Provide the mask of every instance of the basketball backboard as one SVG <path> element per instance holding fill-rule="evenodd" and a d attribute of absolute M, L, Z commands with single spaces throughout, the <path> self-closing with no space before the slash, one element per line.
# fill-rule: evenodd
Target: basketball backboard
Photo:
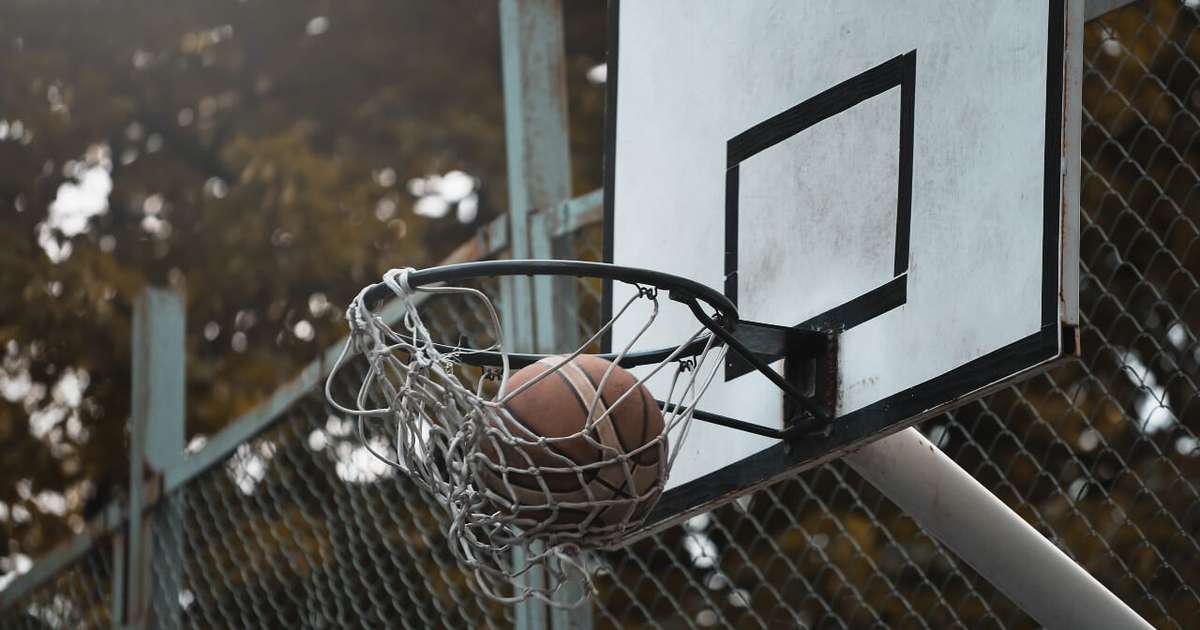
<path fill-rule="evenodd" d="M 830 458 L 1001 386 L 1076 351 L 1081 5 L 1072 0 L 959 0 L 807 2 L 697 0 L 611 1 L 605 260 L 686 276 L 726 292 L 744 320 L 786 326 L 818 323 L 838 330 L 836 418 L 828 434 L 790 444 L 699 422 L 693 424 L 648 527 L 658 527 Z M 785 420 L 782 394 L 761 375 L 728 370 L 705 395 L 702 409 L 779 429 Z M 665 346 L 696 325 L 686 309 L 664 310 L 669 325 L 656 326 L 638 345 Z M 606 309 L 626 298 L 630 288 L 617 282 L 606 297 Z M 616 322 L 613 347 L 634 334 L 635 324 Z"/>

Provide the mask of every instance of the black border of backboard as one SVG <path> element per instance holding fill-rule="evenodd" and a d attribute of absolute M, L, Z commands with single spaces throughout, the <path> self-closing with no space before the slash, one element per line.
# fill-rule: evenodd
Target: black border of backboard
<path fill-rule="evenodd" d="M 1059 319 L 1061 206 L 1062 196 L 1063 143 L 1064 57 L 1066 42 L 1065 0 L 1049 1 L 1043 213 L 1043 272 L 1041 328 L 1033 334 L 972 361 L 944 375 L 837 418 L 826 435 L 776 445 L 665 493 L 648 517 L 642 534 L 656 531 L 686 516 L 710 509 L 800 470 L 837 458 L 863 444 L 906 427 L 1017 378 L 1064 356 L 1062 324 Z M 613 262 L 614 194 L 617 93 L 619 70 L 619 0 L 609 0 L 605 174 L 604 179 L 604 261 Z M 602 301 L 602 315 L 608 320 L 612 310 L 612 286 L 606 281 Z M 933 397 L 946 402 L 930 408 L 920 401 Z M 605 350 L 611 344 L 605 339 Z"/>
<path fill-rule="evenodd" d="M 897 186 L 893 278 L 871 290 L 795 325 L 802 328 L 844 331 L 877 317 L 906 303 L 911 214 L 916 50 L 892 58 L 754 125 L 728 140 L 725 194 L 725 295 L 736 305 L 738 300 L 739 234 L 741 212 L 739 193 L 741 164 L 747 160 L 822 122 L 849 110 L 866 101 L 895 89 L 899 90 L 897 149 Z M 727 362 L 726 379 L 730 380 L 751 371 L 747 365 L 731 358 Z M 775 325 L 789 325 L 785 322 L 769 322 Z"/>

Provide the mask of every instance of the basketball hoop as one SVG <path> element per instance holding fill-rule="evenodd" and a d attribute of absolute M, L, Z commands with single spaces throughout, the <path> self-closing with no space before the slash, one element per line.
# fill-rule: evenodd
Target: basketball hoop
<path fill-rule="evenodd" d="M 359 440 L 371 454 L 407 475 L 449 513 L 446 529 L 456 560 L 473 571 L 485 595 L 509 603 L 535 598 L 557 606 L 575 606 L 552 597 L 571 566 L 591 582 L 583 557 L 590 550 L 615 546 L 638 528 L 661 493 L 693 418 L 783 439 L 817 428 L 828 418 L 732 333 L 739 323 L 735 306 L 720 293 L 689 279 L 652 271 L 591 262 L 514 260 L 467 263 L 420 270 L 389 270 L 382 282 L 364 288 L 346 311 L 352 334 L 328 377 L 325 396 L 336 409 L 357 419 Z M 455 284 L 482 277 L 544 275 L 602 279 L 630 284 L 637 289 L 585 343 L 561 355 L 513 354 L 505 344 L 497 311 L 487 293 Z M 697 411 L 698 402 L 723 367 L 728 348 L 796 396 L 806 419 L 783 432 Z M 419 293 L 460 295 L 481 303 L 496 341 L 487 348 L 467 348 L 434 341 L 414 298 Z M 660 290 L 692 310 L 699 323 L 677 346 L 648 350 L 633 349 L 658 318 Z M 352 405 L 334 399 L 332 385 L 350 356 L 362 353 L 368 366 Z M 623 318 L 632 318 L 635 332 L 617 352 L 599 355 L 584 354 Z M 369 441 L 366 421 L 395 422 L 394 454 L 381 452 Z M 371 308 L 389 296 L 400 299 L 404 310 L 394 329 Z M 548 587 L 527 586 L 520 577 L 537 566 L 551 574 Z M 651 377 L 669 381 L 666 399 L 656 402 L 644 385 Z M 463 366 L 482 368 L 469 376 Z M 640 367 L 637 378 L 626 369 Z"/>

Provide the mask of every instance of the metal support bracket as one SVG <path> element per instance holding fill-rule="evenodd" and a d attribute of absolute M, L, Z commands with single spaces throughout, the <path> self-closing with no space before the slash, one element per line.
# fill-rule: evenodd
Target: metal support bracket
<path fill-rule="evenodd" d="M 827 428 L 836 408 L 837 376 L 837 335 L 834 331 L 811 328 L 789 327 L 739 320 L 732 325 L 725 340 L 732 350 L 726 354 L 726 381 L 756 371 L 762 373 L 778 385 L 784 394 L 785 428 L 778 430 L 698 410 L 694 414 L 694 419 L 781 440 L 790 440 Z M 784 359 L 784 374 L 781 378 L 768 364 Z"/>

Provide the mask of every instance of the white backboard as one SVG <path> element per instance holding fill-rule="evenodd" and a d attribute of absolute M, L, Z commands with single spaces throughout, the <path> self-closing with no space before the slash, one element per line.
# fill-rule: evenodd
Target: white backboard
<path fill-rule="evenodd" d="M 779 1 L 669 0 L 614 2 L 610 25 L 606 258 L 612 262 L 659 270 L 702 281 L 734 299 L 744 320 L 786 326 L 817 323 L 839 329 L 836 419 L 830 435 L 785 447 L 777 441 L 695 421 L 671 473 L 667 494 L 656 511 L 659 521 L 698 510 L 917 421 L 1073 352 L 1077 282 L 1078 105 L 1081 9 L 1070 0 Z M 700 408 L 776 428 L 784 424 L 782 394 L 764 378 L 753 373 L 715 383 Z M 639 347 L 678 343 L 697 326 L 685 308 L 668 309 Z M 612 345 L 628 339 L 637 323 L 617 321 Z M 617 282 L 606 302 L 621 303 L 631 289 Z"/>

